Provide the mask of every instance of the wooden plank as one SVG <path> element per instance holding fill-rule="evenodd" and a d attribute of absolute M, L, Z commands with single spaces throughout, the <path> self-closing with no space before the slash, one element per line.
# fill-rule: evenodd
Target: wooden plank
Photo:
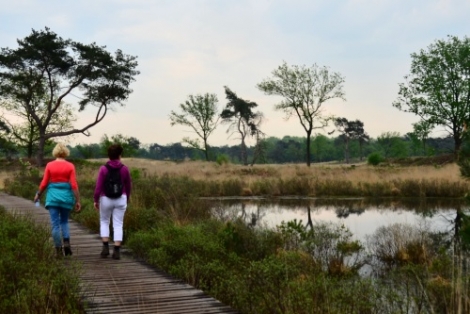
<path fill-rule="evenodd" d="M 214 314 L 233 313 L 237 312 L 201 291 L 165 273 L 159 269 L 148 265 L 144 262 L 134 258 L 123 246 L 121 254 L 121 260 L 100 257 L 102 243 L 99 235 L 92 232 L 70 219 L 71 240 L 73 255 L 69 258 L 64 259 L 65 264 L 70 258 L 79 262 L 80 276 L 84 302 L 87 306 L 87 313 L 130 313 L 188 314 L 192 313 L 197 314 L 201 313 Z M 49 213 L 43 208 L 36 208 L 32 201 L 13 196 L 0 192 L 0 205 L 15 215 L 26 216 L 41 224 L 49 225 Z M 112 243 L 110 249 L 112 252 Z"/>

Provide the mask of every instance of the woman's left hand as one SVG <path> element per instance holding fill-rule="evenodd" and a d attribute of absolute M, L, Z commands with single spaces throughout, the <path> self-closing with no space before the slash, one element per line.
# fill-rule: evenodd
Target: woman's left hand
<path fill-rule="evenodd" d="M 77 202 L 75 205 L 75 210 L 76 212 L 80 212 L 81 210 L 81 206 L 80 202 Z"/>

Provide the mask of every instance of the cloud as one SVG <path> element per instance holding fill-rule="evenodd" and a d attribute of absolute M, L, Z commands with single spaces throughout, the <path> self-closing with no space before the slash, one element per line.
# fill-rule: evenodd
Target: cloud
<path fill-rule="evenodd" d="M 0 18 L 7 27 L 0 29 L 1 47 L 16 47 L 15 39 L 27 36 L 32 28 L 41 29 L 47 25 L 61 36 L 85 43 L 95 42 L 99 45 L 106 45 L 110 52 L 121 48 L 124 53 L 138 56 L 140 74 L 131 86 L 134 91 L 124 108 L 119 108 L 93 129 L 91 138 L 78 137 L 76 141 L 98 141 L 104 133 L 110 135 L 118 132 L 138 138 L 142 142 L 163 144 L 178 141 L 188 135 L 182 127 L 170 127 L 167 115 L 191 94 L 217 93 L 220 109 L 226 104 L 223 86 L 227 85 L 241 97 L 257 102 L 266 119 L 263 127 L 268 136 L 305 135 L 296 118 L 285 121 L 282 113 L 273 110 L 279 98 L 264 95 L 255 85 L 270 76 L 272 71 L 284 61 L 292 65 L 313 65 L 328 66 L 346 77 L 345 88 L 347 101 L 324 104 L 327 113 L 363 121 L 369 134 L 375 136 L 387 131 L 409 132 L 416 117 L 399 111 L 391 105 L 398 93 L 397 87 L 409 70 L 411 53 L 425 48 L 435 40 L 443 38 L 448 34 L 463 36 L 469 32 L 467 13 L 470 8 L 470 2 L 463 0 L 381 0 L 312 1 L 308 0 L 251 0 L 229 1 L 207 0 L 149 1 L 105 0 L 97 1 L 79 0 L 71 2 L 19 0 L 13 1 L 0 0 L 1 9 Z M 224 143 L 227 136 L 222 128 L 214 135 L 214 142 Z"/>

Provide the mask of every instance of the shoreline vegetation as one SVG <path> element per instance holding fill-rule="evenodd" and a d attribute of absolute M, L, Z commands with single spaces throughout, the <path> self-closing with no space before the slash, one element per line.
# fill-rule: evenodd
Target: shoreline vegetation
<path fill-rule="evenodd" d="M 329 223 L 316 223 L 310 228 L 297 221 L 284 222 L 273 230 L 252 228 L 239 220 L 213 218 L 206 197 L 248 197 L 259 196 L 274 198 L 283 196 L 316 197 L 393 197 L 397 198 L 416 197 L 423 199 L 438 197 L 451 199 L 464 198 L 469 189 L 469 183 L 460 176 L 459 167 L 454 163 L 423 165 L 407 165 L 391 164 L 375 167 L 364 164 L 313 164 L 310 168 L 304 165 L 256 165 L 252 167 L 196 161 L 174 162 L 124 158 L 123 162 L 130 167 L 133 184 L 133 192 L 125 223 L 124 244 L 138 257 L 218 299 L 243 313 L 417 313 L 439 313 L 470 312 L 469 290 L 470 284 L 468 273 L 470 257 L 459 232 L 466 232 L 467 224 L 464 220 L 456 226 L 455 234 L 437 234 L 423 228 L 400 224 L 380 228 L 364 243 L 354 239 L 350 231 L 343 226 Z M 98 214 L 93 209 L 92 197 L 97 169 L 105 160 L 75 160 L 82 201 L 82 212 L 71 217 L 97 233 L 99 227 Z M 4 167 L 0 168 L 16 170 L 1 171 L 5 192 L 31 199 L 41 176 L 41 170 L 24 162 L 19 166 Z M 361 275 L 360 270 L 366 267 L 370 270 L 368 277 Z"/>

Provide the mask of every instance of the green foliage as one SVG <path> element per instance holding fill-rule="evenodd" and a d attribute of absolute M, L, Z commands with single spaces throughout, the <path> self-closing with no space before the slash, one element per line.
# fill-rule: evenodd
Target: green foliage
<path fill-rule="evenodd" d="M 408 157 L 408 145 L 403 139 L 398 132 L 385 132 L 380 135 L 377 139 L 377 143 L 376 144 L 380 151 L 384 156 L 386 158 L 401 158 Z"/>
<path fill-rule="evenodd" d="M 130 169 L 130 174 L 132 181 L 136 181 L 138 180 L 142 177 L 142 173 L 140 169 L 135 168 L 131 168 L 133 169 Z"/>
<path fill-rule="evenodd" d="M 189 95 L 187 100 L 180 105 L 181 114 L 171 110 L 170 116 L 171 126 L 178 125 L 186 126 L 196 133 L 199 139 L 202 139 L 203 143 L 203 147 L 200 146 L 197 140 L 186 138 L 182 140 L 194 148 L 203 150 L 207 161 L 209 161 L 209 150 L 208 139 L 211 134 L 216 128 L 218 124 L 219 118 L 217 114 L 217 104 L 218 100 L 216 94 L 211 94 L 207 93 L 203 95 Z"/>
<path fill-rule="evenodd" d="M 107 157 L 106 153 L 102 151 L 101 146 L 100 144 L 79 144 L 74 147 L 70 147 L 70 157 L 73 158 L 80 158 L 84 159 L 97 158 L 102 158 Z"/>
<path fill-rule="evenodd" d="M 432 44 L 418 53 L 411 54 L 411 65 L 410 74 L 405 77 L 406 83 L 400 83 L 399 98 L 392 105 L 405 112 L 410 112 L 420 117 L 427 127 L 442 126 L 451 134 L 455 141 L 454 150 L 456 154 L 459 150 L 465 126 L 469 121 L 468 112 L 470 112 L 470 75 L 469 70 L 470 38 L 465 36 L 461 39 L 456 36 L 448 36 L 447 40 L 437 40 Z"/>
<path fill-rule="evenodd" d="M 263 133 L 259 130 L 260 123 L 261 125 L 263 115 L 259 112 L 252 111 L 258 106 L 255 102 L 248 101 L 238 97 L 235 93 L 226 86 L 224 86 L 226 96 L 228 103 L 222 111 L 220 115 L 223 123 L 230 124 L 227 132 L 231 135 L 237 132 L 241 139 L 240 150 L 240 159 L 244 165 L 248 164 L 246 140 L 247 136 L 258 137 Z"/>
<path fill-rule="evenodd" d="M 304 248 L 306 252 L 313 256 L 318 266 L 332 275 L 338 275 L 342 276 L 356 274 L 359 269 L 364 265 L 366 261 L 362 255 L 364 249 L 358 240 L 353 240 L 351 231 L 342 224 L 324 223 L 315 223 L 309 232 L 305 234 L 303 242 Z"/>
<path fill-rule="evenodd" d="M 460 152 L 459 150 L 458 160 L 457 162 L 459 166 L 460 172 L 462 177 L 468 180 L 470 180 L 470 132 L 468 131 L 464 133 L 462 145 Z"/>
<path fill-rule="evenodd" d="M 46 228 L 35 225 L 29 218 L 17 217 L 8 214 L 0 208 L 0 249 L 1 253 L 0 272 L 0 313 L 7 313 L 85 313 L 81 300 L 82 291 L 78 282 L 79 267 L 72 261 L 66 265 L 61 260 L 57 260 L 50 239 L 50 231 Z"/>
<path fill-rule="evenodd" d="M 378 152 L 373 152 L 375 153 L 370 154 L 367 159 L 368 164 L 375 166 L 379 165 L 379 164 L 385 160 L 382 155 Z"/>
<path fill-rule="evenodd" d="M 0 55 L 0 94 L 6 99 L 6 103 L 13 105 L 12 110 L 20 113 L 28 119 L 35 128 L 34 136 L 38 141 L 38 163 L 42 166 L 45 141 L 57 137 L 80 133 L 85 133 L 104 118 L 109 107 L 114 104 L 122 105 L 131 93 L 130 84 L 138 74 L 136 57 L 123 54 L 121 50 L 117 50 L 113 56 L 102 47 L 94 43 L 88 45 L 62 38 L 47 28 L 39 31 L 33 30 L 31 34 L 22 39 L 17 40 L 18 45 L 17 49 L 2 48 Z M 97 114 L 94 120 L 81 129 L 74 129 L 71 124 L 71 110 L 63 100 L 76 90 L 80 90 L 81 99 L 78 104 L 80 112 L 90 105 L 97 108 Z M 58 124 L 60 128 L 53 128 L 54 124 Z"/>
<path fill-rule="evenodd" d="M 42 178 L 37 167 L 32 166 L 30 162 L 20 159 L 18 159 L 20 165 L 19 170 L 15 172 L 13 178 L 9 178 L 5 180 L 5 192 L 22 197 L 32 200 Z"/>
<path fill-rule="evenodd" d="M 217 164 L 220 165 L 228 164 L 230 161 L 229 157 L 228 156 L 224 154 L 221 154 L 217 156 L 216 161 Z"/>
<path fill-rule="evenodd" d="M 322 128 L 328 125 L 328 118 L 323 116 L 322 111 L 322 107 L 327 100 L 337 98 L 344 99 L 344 94 L 343 87 L 344 79 L 338 72 L 330 72 L 328 67 L 320 67 L 315 64 L 310 67 L 302 66 L 290 66 L 285 62 L 272 72 L 272 78 L 267 79 L 257 85 L 260 90 L 269 95 L 275 95 L 283 97 L 283 100 L 275 106 L 275 109 L 285 112 L 288 118 L 293 115 L 297 115 L 300 123 L 304 129 L 307 135 L 306 146 L 306 157 L 307 165 L 310 166 L 311 160 L 310 142 L 313 129 Z"/>
<path fill-rule="evenodd" d="M 107 150 L 110 145 L 115 144 L 120 144 L 123 148 L 123 157 L 131 157 L 135 156 L 139 150 L 140 146 L 140 141 L 134 137 L 128 137 L 121 134 L 117 134 L 110 137 L 105 134 L 101 139 L 100 145 L 101 149 L 102 156 L 107 156 Z"/>
<path fill-rule="evenodd" d="M 470 215 L 464 213 L 460 213 L 461 217 L 462 217 L 460 230 L 459 230 L 462 241 L 466 250 L 470 251 Z M 470 199 L 469 195 L 468 197 L 467 195 L 467 199 Z"/>
<path fill-rule="evenodd" d="M 344 144 L 344 148 L 345 160 L 348 164 L 350 160 L 350 142 L 353 140 L 363 141 L 368 139 L 368 135 L 365 133 L 364 126 L 363 122 L 359 120 L 349 121 L 345 118 L 337 118 L 333 121 L 337 129 L 341 134 L 339 138 L 343 139 Z"/>

